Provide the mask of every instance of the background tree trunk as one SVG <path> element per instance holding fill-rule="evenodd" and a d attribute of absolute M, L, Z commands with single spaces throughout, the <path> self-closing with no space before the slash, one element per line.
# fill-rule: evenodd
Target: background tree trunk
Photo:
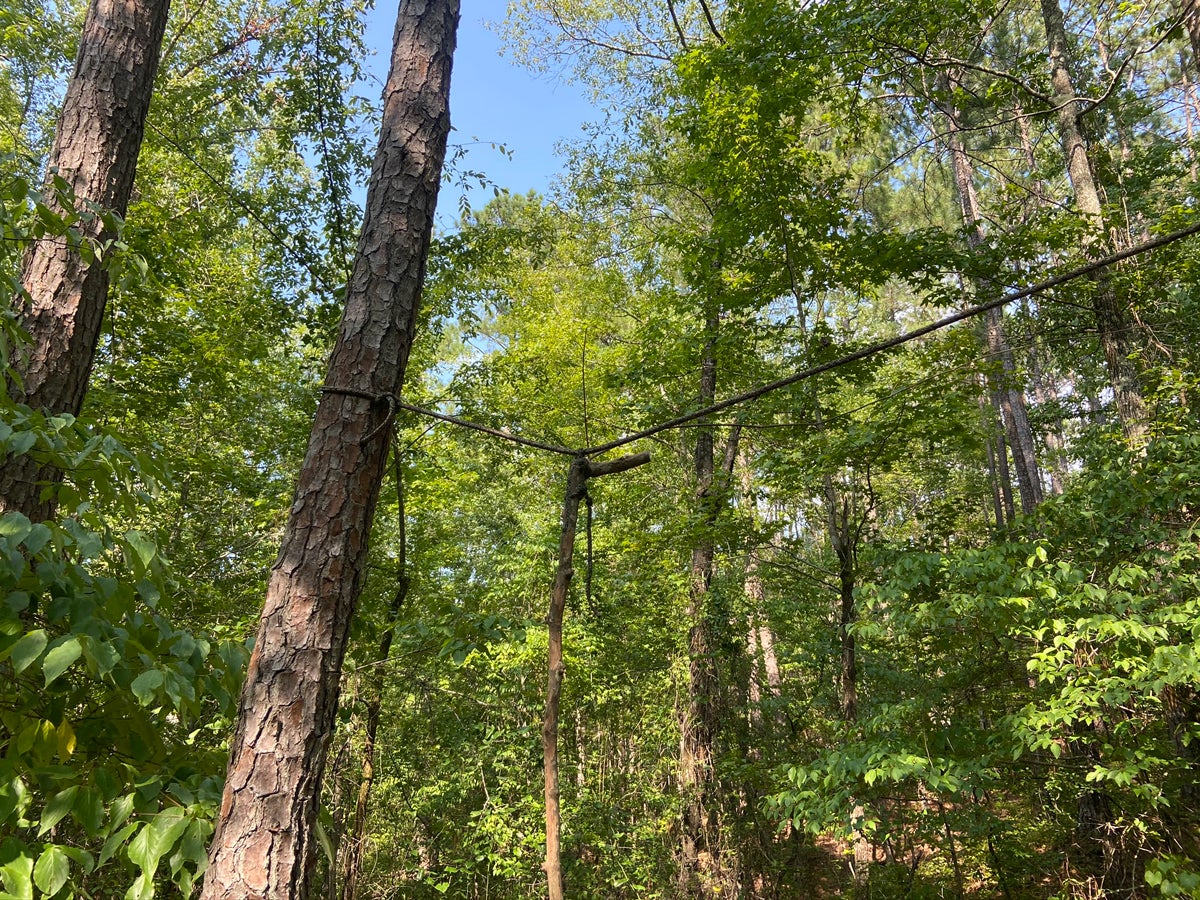
<path fill-rule="evenodd" d="M 1101 199 L 1090 156 L 1090 150 L 1083 130 L 1071 72 L 1071 59 L 1062 13 L 1058 0 L 1040 0 L 1048 46 L 1053 101 L 1058 111 L 1059 130 L 1068 175 L 1072 185 L 1077 206 L 1092 233 L 1087 241 L 1088 255 L 1093 258 L 1103 255 L 1105 226 Z M 1146 411 L 1137 372 L 1130 358 L 1126 316 L 1110 280 L 1103 272 L 1096 276 L 1093 306 L 1099 337 L 1114 397 L 1114 405 L 1126 436 L 1132 441 L 1140 440 L 1145 431 Z"/>
<path fill-rule="evenodd" d="M 329 736 L 334 728 L 341 668 L 350 625 L 364 575 L 370 528 L 386 462 L 391 424 L 384 409 L 366 397 L 399 393 L 412 342 L 449 126 L 448 94 L 459 7 L 458 0 L 407 0 L 399 8 L 379 144 L 368 190 L 365 215 L 338 340 L 330 361 L 326 383 L 351 392 L 325 392 L 318 408 L 278 561 L 271 574 L 263 616 L 242 695 L 223 798 L 202 895 L 204 899 L 305 898 L 310 875 L 314 825 Z"/>
<path fill-rule="evenodd" d="M 68 211 L 55 195 L 55 174 L 65 180 L 73 192 L 77 210 L 89 202 L 123 217 L 127 212 L 167 20 L 169 0 L 136 0 L 122 4 L 113 0 L 93 0 L 88 6 L 74 70 L 67 87 L 50 156 L 44 192 L 46 205 L 60 214 Z M 13 399 L 50 414 L 80 413 L 105 310 L 108 279 L 101 261 L 87 262 L 60 237 L 49 237 L 34 244 L 23 266 L 22 282 L 29 296 L 21 303 L 20 321 L 33 339 L 26 356 L 14 365 L 21 384 L 9 383 Z M 37 521 L 54 515 L 55 501 L 40 501 L 41 485 L 59 481 L 62 474 L 24 454 L 7 460 L 0 472 L 0 511 L 17 510 Z M 101 241 L 110 236 L 98 217 L 87 217 L 76 225 L 85 241 Z"/>
<path fill-rule="evenodd" d="M 688 613 L 690 623 L 688 647 L 689 657 L 688 705 L 682 721 L 679 777 L 683 803 L 680 884 L 680 896 L 697 897 L 711 894 L 711 883 L 719 868 L 713 791 L 715 786 L 714 753 L 717 684 L 714 639 L 707 616 L 708 596 L 712 580 L 715 550 L 711 530 L 716 520 L 714 428 L 707 425 L 698 428 L 694 460 L 697 502 L 700 509 L 700 530 L 691 553 Z M 709 406 L 715 398 L 717 370 L 715 353 L 720 316 L 712 309 L 705 316 L 705 342 L 701 359 L 699 405 Z"/>
<path fill-rule="evenodd" d="M 340 869 L 340 886 L 338 896 L 341 900 L 353 900 L 361 872 L 370 797 L 375 778 L 375 757 L 378 729 L 381 717 L 385 684 L 388 675 L 387 666 L 398 620 L 407 598 L 410 585 L 407 562 L 407 537 L 403 465 L 397 450 L 393 455 L 397 500 L 397 582 L 372 669 L 368 676 L 365 731 L 361 756 L 361 777 L 357 792 L 353 822 L 349 835 L 344 839 L 345 849 Z"/>
<path fill-rule="evenodd" d="M 1018 385 L 1016 364 L 1004 324 L 1002 308 L 995 308 L 986 314 L 984 325 L 986 342 L 993 366 L 998 364 L 1000 372 L 989 370 L 988 379 L 998 401 L 1002 422 L 1015 467 L 1022 512 L 1030 514 L 1044 498 L 1036 454 L 1036 445 L 1028 414 L 1025 395 Z M 947 144 L 951 158 L 954 182 L 969 246 L 974 250 L 984 244 L 981 210 L 974 185 L 974 166 L 963 140 L 960 114 L 951 93 L 957 86 L 957 78 L 950 73 L 940 79 L 947 96 L 942 112 L 947 124 Z M 977 293 L 983 298 L 994 297 L 998 291 L 990 283 L 977 283 Z"/>

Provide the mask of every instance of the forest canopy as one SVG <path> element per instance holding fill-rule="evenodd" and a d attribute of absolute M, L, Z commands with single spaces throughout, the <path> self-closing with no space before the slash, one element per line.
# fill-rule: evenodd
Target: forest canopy
<path fill-rule="evenodd" d="M 401 0 L 384 100 L 364 69 L 367 5 L 359 0 L 249 0 L 224 4 L 18 0 L 0 14 L 0 366 L 0 899 L 201 897 L 376 898 L 1150 898 L 1200 895 L 1200 267 L 1200 13 L 1195 4 L 825 0 L 518 0 L 494 26 L 520 65 L 585 86 L 604 115 L 564 146 L 564 169 L 548 197 L 488 183 L 493 199 L 473 209 L 464 188 L 483 180 L 446 111 L 458 0 Z"/>

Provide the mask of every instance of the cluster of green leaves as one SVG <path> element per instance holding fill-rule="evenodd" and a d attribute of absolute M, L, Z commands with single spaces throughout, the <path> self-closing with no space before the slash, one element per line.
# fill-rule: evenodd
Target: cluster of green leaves
<path fill-rule="evenodd" d="M 205 846 L 219 794 L 225 758 L 219 738 L 231 719 L 246 655 L 243 646 L 174 628 L 159 608 L 171 587 L 155 544 L 134 530 L 121 535 L 90 530 L 78 519 L 33 524 L 17 512 L 0 518 L 0 553 L 4 554 L 0 662 L 7 670 L 1 695 L 4 757 L 0 765 L 0 825 L 5 833 L 2 875 L 7 896 L 31 898 L 34 885 L 46 897 L 102 895 L 128 887 L 127 898 L 152 898 L 161 859 L 167 859 L 170 879 L 186 894 L 206 862 Z"/>
<path fill-rule="evenodd" d="M 995 838 L 1022 826 L 999 799 L 1018 790 L 1041 794 L 1040 807 L 1025 811 L 1050 826 L 1074 820 L 1076 802 L 1087 793 L 1102 792 L 1113 807 L 1122 845 L 1159 862 L 1146 870 L 1152 885 L 1179 860 L 1194 860 L 1197 848 L 1181 837 L 1195 827 L 1196 729 L 1194 706 L 1200 679 L 1197 621 L 1196 491 L 1195 437 L 1156 440 L 1140 458 L 1111 451 L 1061 496 L 1046 502 L 1033 526 L 1039 538 L 943 553 L 898 552 L 880 557 L 877 579 L 863 589 L 864 618 L 855 630 L 871 661 L 869 706 L 846 741 L 785 772 L 791 786 L 771 799 L 777 813 L 814 832 L 869 833 L 886 842 L 916 834 L 937 845 L 948 819 L 963 839 Z M 963 646 L 985 647 L 985 656 L 962 656 Z M 1059 852 L 1071 850 L 1069 832 L 1056 843 Z M 1034 877 L 1028 868 L 1008 876 Z"/>

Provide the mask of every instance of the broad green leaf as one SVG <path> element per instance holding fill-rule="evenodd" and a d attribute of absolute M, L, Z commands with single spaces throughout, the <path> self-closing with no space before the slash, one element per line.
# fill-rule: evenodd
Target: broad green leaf
<path fill-rule="evenodd" d="M 33 886 L 32 877 L 34 865 L 34 860 L 28 848 L 21 847 L 17 854 L 0 867 L 0 877 L 3 881 L 6 893 L 17 900 L 33 900 Z M 13 841 L 5 841 L 6 856 L 14 849 L 17 842 Z"/>
<path fill-rule="evenodd" d="M 110 642 L 101 642 L 89 638 L 85 643 L 85 656 L 95 668 L 96 675 L 101 676 L 106 675 L 112 671 L 121 658 L 119 650 Z"/>
<path fill-rule="evenodd" d="M 100 835 L 105 813 L 102 793 L 96 788 L 90 785 L 83 785 L 80 790 L 73 807 L 73 815 L 85 829 L 89 836 Z"/>
<path fill-rule="evenodd" d="M 143 871 L 127 891 L 125 895 L 125 900 L 151 900 L 154 896 L 154 889 L 153 874 L 149 872 Z"/>
<path fill-rule="evenodd" d="M 67 882 L 70 872 L 70 860 L 62 847 L 53 844 L 46 845 L 33 870 L 33 882 L 40 890 L 49 895 L 57 893 Z"/>
<path fill-rule="evenodd" d="M 62 642 L 51 648 L 47 653 L 43 662 L 43 671 L 47 687 L 65 672 L 82 654 L 82 647 L 78 637 L 73 635 Z"/>
<path fill-rule="evenodd" d="M 153 542 L 136 530 L 130 530 L 125 535 L 125 539 L 141 561 L 144 566 L 149 566 L 157 553 L 157 547 Z"/>
<path fill-rule="evenodd" d="M 8 450 L 13 455 L 21 455 L 25 454 L 34 447 L 37 441 L 37 435 L 30 431 L 23 431 L 14 433 L 8 442 Z M 23 539 L 26 534 L 29 534 L 27 529 L 18 540 Z M 11 515 L 25 517 L 18 513 L 12 513 Z"/>
<path fill-rule="evenodd" d="M 40 656 L 49 641 L 45 631 L 40 629 L 27 634 L 11 646 L 7 651 L 7 655 L 12 661 L 14 669 L 17 673 L 22 672 Z"/>
<path fill-rule="evenodd" d="M 102 848 L 97 864 L 103 866 L 125 843 L 138 826 L 136 822 L 126 824 L 126 825 L 109 835 Z"/>
<path fill-rule="evenodd" d="M 178 807 L 171 807 L 161 811 L 139 831 L 128 847 L 127 853 L 131 861 L 140 867 L 144 874 L 153 875 L 163 854 L 169 850 L 186 828 L 189 821 L 184 811 Z"/>
<path fill-rule="evenodd" d="M 71 812 L 79 789 L 79 785 L 73 785 L 56 794 L 44 807 L 39 824 L 38 835 L 42 836 L 49 831 Z"/>
<path fill-rule="evenodd" d="M 29 535 L 25 537 L 23 543 L 27 552 L 31 554 L 35 554 L 42 550 L 50 540 L 53 534 L 49 527 L 42 523 L 37 523 L 31 527 Z"/>
<path fill-rule="evenodd" d="M 133 681 L 130 688 L 141 704 L 148 705 L 153 702 L 156 696 L 155 691 L 164 683 L 164 674 L 162 670 L 152 669 L 144 672 Z"/>
<path fill-rule="evenodd" d="M 32 523 L 26 516 L 18 512 L 9 512 L 0 517 L 0 537 L 7 537 L 14 543 L 18 543 L 24 540 L 30 533 L 32 529 Z"/>

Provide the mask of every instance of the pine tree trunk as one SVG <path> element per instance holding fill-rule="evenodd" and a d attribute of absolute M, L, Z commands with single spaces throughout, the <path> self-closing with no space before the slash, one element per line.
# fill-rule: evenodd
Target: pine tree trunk
<path fill-rule="evenodd" d="M 1000 371 L 989 373 L 988 379 L 999 402 L 1001 418 L 1016 471 L 1018 490 L 1023 514 L 1030 514 L 1044 498 L 1037 461 L 1035 440 L 1028 416 L 1026 398 L 1017 383 L 1017 372 L 1015 360 L 1004 325 L 1002 309 L 996 308 L 987 313 L 984 324 L 987 346 L 993 363 L 999 365 Z M 947 124 L 947 143 L 951 158 L 955 185 L 968 243 L 973 250 L 984 244 L 981 212 L 974 184 L 974 166 L 963 141 L 959 112 L 952 100 L 948 98 L 942 112 Z M 981 281 L 977 286 L 978 293 L 987 298 L 997 293 L 993 285 Z M 947 95 L 956 87 L 956 77 L 947 73 L 941 79 Z"/>
<path fill-rule="evenodd" d="M 1184 23 L 1188 36 L 1193 55 L 1193 65 L 1200 68 L 1200 0 L 1181 0 L 1181 7 Z"/>
<path fill-rule="evenodd" d="M 1062 13 L 1058 0 L 1040 0 L 1048 44 L 1053 102 L 1058 110 L 1059 131 L 1068 175 L 1072 185 L 1077 206 L 1091 232 L 1085 245 L 1090 258 L 1104 255 L 1105 239 L 1105 222 L 1100 194 L 1094 173 L 1088 144 L 1083 130 L 1071 72 L 1071 60 Z M 1127 438 L 1132 442 L 1140 442 L 1146 430 L 1146 411 L 1137 371 L 1129 357 L 1126 316 L 1109 278 L 1102 273 L 1095 278 L 1093 310 L 1118 417 Z"/>
<path fill-rule="evenodd" d="M 306 897 L 315 853 L 314 827 L 328 744 L 335 722 L 340 674 L 352 616 L 363 581 L 370 529 L 386 462 L 391 425 L 386 406 L 351 392 L 330 391 L 322 395 L 278 559 L 271 573 L 264 611 L 241 699 L 222 802 L 202 893 L 203 900 L 299 900 Z M 366 211 L 338 340 L 329 363 L 327 385 L 371 396 L 399 393 L 413 338 L 449 125 L 448 92 L 459 7 L 458 0 L 407 0 L 399 9 L 390 71 L 385 88 L 381 135 L 366 199 Z"/>
<path fill-rule="evenodd" d="M 55 195 L 54 175 L 66 180 L 75 194 L 75 207 L 82 212 L 86 201 L 124 217 L 128 208 L 168 15 L 169 0 L 93 0 L 88 6 L 74 70 L 67 87 L 50 155 L 44 194 L 47 206 L 60 214 L 66 211 Z M 46 414 L 80 414 L 104 314 L 109 279 L 100 261 L 87 262 L 61 238 L 49 237 L 34 244 L 23 265 L 22 283 L 28 294 L 19 311 L 21 323 L 33 339 L 26 356 L 14 365 L 21 384 L 9 383 L 12 398 Z M 42 486 L 59 482 L 61 473 L 24 455 L 10 458 L 0 470 L 0 512 L 18 510 L 36 521 L 54 516 L 55 500 L 41 501 Z M 85 219 L 76 226 L 86 241 L 102 241 L 110 237 L 99 218 Z"/>

